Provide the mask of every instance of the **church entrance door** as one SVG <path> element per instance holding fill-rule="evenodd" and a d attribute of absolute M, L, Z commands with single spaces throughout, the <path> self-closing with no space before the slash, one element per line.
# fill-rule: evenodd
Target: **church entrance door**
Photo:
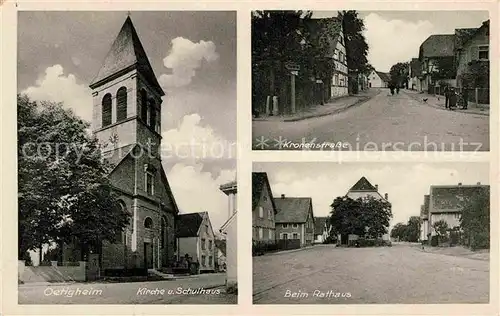
<path fill-rule="evenodd" d="M 144 244 L 144 263 L 146 268 L 149 269 L 153 269 L 153 248 L 152 243 L 146 242 Z"/>

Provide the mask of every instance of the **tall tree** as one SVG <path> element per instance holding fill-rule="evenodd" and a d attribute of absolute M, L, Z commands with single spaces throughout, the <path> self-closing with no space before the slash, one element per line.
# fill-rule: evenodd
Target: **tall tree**
<path fill-rule="evenodd" d="M 465 239 L 467 240 L 470 247 L 474 249 L 485 248 L 489 248 L 490 244 L 490 198 L 489 189 L 487 190 L 478 190 L 474 197 L 470 198 L 466 203 L 462 210 L 462 213 L 460 219 L 460 227 L 464 234 Z"/>
<path fill-rule="evenodd" d="M 372 197 L 362 198 L 355 200 L 348 197 L 337 197 L 333 202 L 331 206 L 332 210 L 330 220 L 336 232 L 343 234 L 354 234 L 362 236 L 368 235 L 371 238 L 379 238 L 387 232 L 390 220 L 392 218 L 391 205 L 385 201 L 376 199 Z"/>
<path fill-rule="evenodd" d="M 417 216 L 411 216 L 408 221 L 408 222 L 406 226 L 406 241 L 412 242 L 416 242 L 419 240 L 420 232 L 420 226 L 421 226 L 420 222 L 420 218 Z"/>
<path fill-rule="evenodd" d="M 409 63 L 407 62 L 399 62 L 397 63 L 391 67 L 389 74 L 390 74 L 391 82 L 394 86 L 404 87 L 403 86 L 407 87 L 408 82 L 409 78 Z"/>
<path fill-rule="evenodd" d="M 17 99 L 18 107 L 18 173 L 19 257 L 23 256 L 26 251 L 40 249 L 42 245 L 55 242 L 71 241 L 74 236 L 89 244 L 93 241 L 113 240 L 115 234 L 128 224 L 130 214 L 126 211 L 114 207 L 117 203 L 107 178 L 111 166 L 102 159 L 97 139 L 88 135 L 86 131 L 88 124 L 63 107 L 63 105 L 49 102 L 38 103 L 30 101 L 28 97 L 19 95 Z"/>
<path fill-rule="evenodd" d="M 349 74 L 349 88 L 351 93 L 356 91 L 352 91 L 357 85 L 357 73 L 361 72 L 366 73 L 368 65 L 368 61 L 367 57 L 369 48 L 363 33 L 365 29 L 364 21 L 359 17 L 357 11 L 353 10 L 339 12 L 339 16 L 342 20 L 346 51 L 347 62 Z"/>
<path fill-rule="evenodd" d="M 407 225 L 401 222 L 394 225 L 394 226 L 391 231 L 390 236 L 401 241 L 405 241 L 406 239 L 407 234 L 406 229 L 407 231 Z"/>
<path fill-rule="evenodd" d="M 267 95 L 276 95 L 276 88 L 275 79 L 279 73 L 284 71 L 284 65 L 288 62 L 296 62 L 302 59 L 302 44 L 304 29 L 304 19 L 309 19 L 313 13 L 309 11 L 253 11 L 251 20 L 252 54 L 252 60 L 254 76 L 259 76 L 258 70 L 264 70 L 264 72 L 269 78 L 269 86 Z"/>

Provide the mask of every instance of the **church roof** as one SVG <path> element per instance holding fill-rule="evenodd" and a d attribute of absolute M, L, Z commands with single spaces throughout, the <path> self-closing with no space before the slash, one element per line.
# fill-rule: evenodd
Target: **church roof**
<path fill-rule="evenodd" d="M 113 76 L 118 76 L 124 71 L 129 71 L 132 67 L 136 67 L 139 72 L 143 75 L 150 85 L 162 96 L 165 94 L 159 84 L 136 31 L 131 20 L 130 16 L 128 16 L 115 40 L 112 45 L 110 50 L 105 58 L 104 62 L 97 75 L 92 81 L 90 85 L 91 88 L 95 87 L 107 79 L 113 78 Z"/>
<path fill-rule="evenodd" d="M 377 191 L 377 190 L 364 176 L 348 191 Z"/>
<path fill-rule="evenodd" d="M 197 237 L 199 228 L 203 221 L 203 218 L 206 212 L 200 212 L 198 213 L 179 214 L 176 225 L 176 237 L 180 238 L 185 237 Z"/>

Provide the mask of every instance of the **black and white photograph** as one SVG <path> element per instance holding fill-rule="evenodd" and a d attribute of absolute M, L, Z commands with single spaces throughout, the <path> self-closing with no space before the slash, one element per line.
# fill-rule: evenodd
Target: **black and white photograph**
<path fill-rule="evenodd" d="M 488 11 L 349 11 L 253 11 L 251 17 L 252 41 L 252 149 L 265 151 L 280 150 L 366 151 L 470 152 L 490 151 L 489 125 L 490 105 L 490 17 Z"/>
<path fill-rule="evenodd" d="M 18 304 L 237 304 L 237 256 L 236 107 L 236 11 L 18 11 L 17 106 L 18 202 Z"/>
<path fill-rule="evenodd" d="M 351 162 L 342 164 L 331 162 L 254 162 L 252 177 L 252 216 L 253 304 L 488 304 L 490 299 L 490 209 L 489 162 L 435 162 L 430 163 L 408 162 Z"/>

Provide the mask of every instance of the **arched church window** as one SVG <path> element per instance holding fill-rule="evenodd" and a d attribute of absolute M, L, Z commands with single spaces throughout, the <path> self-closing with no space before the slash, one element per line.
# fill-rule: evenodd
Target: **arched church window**
<path fill-rule="evenodd" d="M 112 116 L 111 111 L 112 113 L 112 97 L 110 93 L 108 93 L 103 97 L 102 102 L 102 127 L 106 126 L 111 125 Z"/>
<path fill-rule="evenodd" d="M 124 240 L 124 233 L 123 229 L 120 229 L 116 231 L 115 239 L 115 243 L 121 244 Z M 122 200 L 118 200 L 118 201 L 115 205 L 115 206 L 118 212 L 119 211 L 124 212 L 126 209 L 126 205 Z"/>
<path fill-rule="evenodd" d="M 150 113 L 150 118 L 149 125 L 155 132 L 156 130 L 156 114 L 155 103 L 153 99 L 151 99 L 149 103 Z"/>
<path fill-rule="evenodd" d="M 154 228 L 153 227 L 153 222 L 151 218 L 152 217 L 146 217 L 145 221 L 144 222 L 144 227 L 148 229 Z"/>
<path fill-rule="evenodd" d="M 119 121 L 123 120 L 127 118 L 127 88 L 125 87 L 121 87 L 117 92 L 117 121 Z"/>
<path fill-rule="evenodd" d="M 161 222 L 161 238 L 160 242 L 161 244 L 161 248 L 165 248 L 166 238 L 166 221 L 165 217 L 162 217 Z"/>
<path fill-rule="evenodd" d="M 141 105 L 141 118 L 143 121 L 143 122 L 147 124 L 148 120 L 148 108 L 147 104 L 148 102 L 147 93 L 143 88 L 140 93 Z"/>

